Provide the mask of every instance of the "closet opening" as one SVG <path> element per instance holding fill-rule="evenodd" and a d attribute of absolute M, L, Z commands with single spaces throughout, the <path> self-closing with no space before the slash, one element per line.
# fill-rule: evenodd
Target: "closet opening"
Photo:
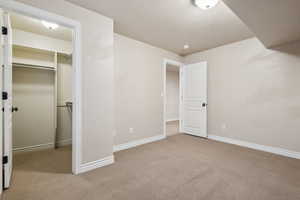
<path fill-rule="evenodd" d="M 176 135 L 181 133 L 180 126 L 181 128 L 181 99 L 182 95 L 181 88 L 181 70 L 183 66 L 183 64 L 172 60 L 167 60 L 167 58 L 164 62 L 163 68 L 163 72 L 164 98 L 164 129 L 165 137 Z"/>
<path fill-rule="evenodd" d="M 4 149 L 3 154 L 9 154 L 8 150 L 12 149 L 11 161 L 8 161 L 8 165 L 3 164 L 4 174 L 3 187 L 6 188 L 10 187 L 14 176 L 29 176 L 23 178 L 29 181 L 34 173 L 53 173 L 57 174 L 68 173 L 72 173 L 72 135 L 73 101 L 73 70 L 72 61 L 73 45 L 72 41 L 73 33 L 72 29 L 50 22 L 30 17 L 13 12 L 7 12 L 4 15 L 9 23 L 7 25 L 12 34 L 10 40 L 12 46 L 11 57 L 11 61 L 12 65 L 10 71 L 4 71 L 3 82 L 4 89 L 11 94 L 8 99 L 11 105 L 11 110 L 4 110 L 4 131 L 3 145 Z M 5 120 L 10 120 L 10 127 L 8 128 L 7 124 Z M 11 138 L 7 137 L 7 132 L 11 132 Z M 23 173 L 23 171 L 30 171 L 31 173 Z M 14 183 L 15 185 L 24 183 Z"/>
<path fill-rule="evenodd" d="M 174 135 L 179 134 L 179 103 L 180 97 L 179 92 L 180 94 L 179 81 L 179 76 L 180 72 L 179 71 L 179 67 L 173 65 L 167 64 L 166 73 L 166 125 L 166 130 L 167 136 L 171 136 Z"/>

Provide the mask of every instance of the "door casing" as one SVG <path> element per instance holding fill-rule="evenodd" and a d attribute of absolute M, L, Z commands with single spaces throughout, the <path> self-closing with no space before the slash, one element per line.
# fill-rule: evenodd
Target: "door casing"
<path fill-rule="evenodd" d="M 2 37 L 1 47 L 3 51 L 2 58 L 4 62 L 3 67 L 2 75 L 3 79 L 2 92 L 5 92 L 6 96 L 6 99 L 2 99 L 3 107 L 3 112 L 2 110 L 3 118 L 3 159 L 6 158 L 6 162 L 3 165 L 3 171 L 4 175 L 3 188 L 8 188 L 9 187 L 12 174 L 12 117 L 13 113 L 12 108 L 13 108 L 12 103 L 12 30 L 9 13 L 4 11 L 1 16 L 4 22 L 2 26 L 6 29 L 6 35 L 2 33 Z"/>
<path fill-rule="evenodd" d="M 81 115 L 82 117 L 81 87 L 82 89 L 81 72 L 82 68 L 81 64 L 82 57 L 81 48 L 82 44 L 81 37 L 81 25 L 78 21 L 71 19 L 37 8 L 30 6 L 14 1 L 0 0 L 0 8 L 8 12 L 15 12 L 27 16 L 45 20 L 50 21 L 69 28 L 73 30 L 73 38 L 72 42 L 73 48 L 72 61 L 73 75 L 72 73 L 73 80 L 72 84 L 73 106 L 72 120 L 77 123 L 72 123 L 72 173 L 76 174 L 80 173 L 81 164 L 82 158 L 81 159 L 82 145 L 81 137 L 82 135 L 82 122 Z M 3 140 L 0 144 L 0 151 L 2 151 L 3 145 Z M 3 185 L 0 186 L 0 192 L 2 192 Z M 0 156 L 0 162 L 2 162 L 2 156 Z"/>

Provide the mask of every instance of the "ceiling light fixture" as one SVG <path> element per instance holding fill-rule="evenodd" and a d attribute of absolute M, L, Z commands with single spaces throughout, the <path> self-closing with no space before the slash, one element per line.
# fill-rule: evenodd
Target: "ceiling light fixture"
<path fill-rule="evenodd" d="M 41 22 L 47 29 L 54 30 L 58 28 L 60 26 L 57 24 L 53 23 L 42 20 Z"/>
<path fill-rule="evenodd" d="M 218 4 L 219 0 L 194 0 L 194 4 L 198 7 L 204 10 L 206 10 L 214 7 Z"/>

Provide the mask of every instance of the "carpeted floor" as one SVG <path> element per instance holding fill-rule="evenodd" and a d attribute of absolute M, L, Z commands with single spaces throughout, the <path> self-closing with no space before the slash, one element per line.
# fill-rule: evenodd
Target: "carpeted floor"
<path fill-rule="evenodd" d="M 179 134 L 179 120 L 174 121 L 166 122 L 166 130 L 167 136 L 170 136 Z"/>
<path fill-rule="evenodd" d="M 69 174 L 71 153 L 70 148 L 63 148 L 56 151 L 44 151 L 15 157 L 15 166 L 12 187 L 4 192 L 3 199 L 8 200 L 137 200 L 268 200 L 300 200 L 300 160 L 292 159 L 258 151 L 186 135 L 180 134 L 160 141 L 119 152 L 115 154 L 116 163 L 110 166 L 102 168 L 77 176 Z"/>

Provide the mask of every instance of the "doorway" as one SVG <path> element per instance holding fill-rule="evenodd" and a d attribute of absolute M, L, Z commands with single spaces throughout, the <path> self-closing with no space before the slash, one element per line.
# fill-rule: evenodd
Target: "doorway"
<path fill-rule="evenodd" d="M 183 66 L 183 64 L 173 60 L 166 59 L 164 60 L 163 69 L 163 80 L 164 90 L 163 94 L 164 98 L 164 133 L 165 137 L 167 137 L 179 134 L 181 131 L 181 97 L 181 69 Z"/>
<path fill-rule="evenodd" d="M 166 121 L 166 133 L 167 137 L 170 136 L 175 135 L 180 133 L 179 128 L 179 122 L 180 116 L 179 118 L 180 110 L 180 78 L 180 67 L 175 65 L 167 64 L 166 69 Z"/>
<path fill-rule="evenodd" d="M 31 102 L 35 107 L 42 102 L 51 105 L 52 109 L 47 112 L 48 119 L 43 122 L 48 121 L 47 125 L 52 124 L 52 135 L 51 142 L 40 145 L 14 147 L 14 151 L 19 151 L 48 146 L 55 148 L 65 145 L 71 145 L 70 158 L 70 172 L 76 174 L 80 172 L 80 140 L 81 114 L 80 89 L 81 85 L 80 78 L 80 65 L 81 61 L 80 52 L 80 25 L 78 22 L 71 20 L 28 6 L 15 2 L 4 3 L 0 2 L 1 9 L 2 43 L 1 56 L 5 62 L 2 72 L 3 82 L 6 86 L 2 88 L 3 94 L 6 94 L 7 98 L 3 98 L 2 104 L 4 108 L 3 121 L 3 140 L 0 145 L 3 145 L 3 169 L 4 185 L 0 188 L 9 188 L 13 166 L 12 161 L 14 156 L 13 151 L 14 142 L 18 145 L 22 139 L 13 142 L 12 131 L 14 120 L 12 114 L 21 113 L 25 104 L 21 104 L 22 108 L 11 104 L 15 103 L 13 97 L 13 93 L 17 92 L 19 97 L 25 94 L 20 93 L 20 88 L 27 89 L 31 87 L 36 89 L 33 93 L 41 92 L 42 89 L 53 96 L 47 98 L 46 102 L 40 99 L 35 99 L 35 102 Z M 54 29 L 53 26 L 65 26 L 71 30 L 71 41 L 69 41 L 72 51 L 66 54 L 66 48 L 53 48 L 56 43 L 52 41 L 49 49 L 39 47 L 46 43 L 38 42 L 29 42 L 32 38 L 28 37 L 28 33 L 24 38 L 24 29 L 17 34 L 11 25 L 11 13 L 22 15 L 25 17 L 32 16 L 48 29 Z M 67 64 L 71 66 L 68 76 L 71 77 L 69 87 L 68 101 L 65 97 L 61 102 L 57 100 L 59 97 L 57 85 L 63 83 L 59 83 L 59 65 L 64 65 Z M 69 121 L 76 121 L 76 123 L 69 124 L 67 129 L 60 126 L 65 122 L 60 123 L 57 119 L 60 114 L 58 110 L 62 108 L 68 109 Z M 32 82 L 25 87 L 21 86 L 20 82 L 24 83 L 24 79 L 27 75 L 32 77 L 25 81 L 39 80 L 43 83 L 38 87 L 33 87 Z M 27 127 L 38 127 L 41 129 L 46 129 L 42 123 L 37 123 Z M 65 131 L 69 133 L 66 137 L 56 133 L 60 131 Z M 12 78 L 15 78 L 17 84 L 13 85 Z M 34 57 L 27 59 L 22 58 L 30 55 Z M 30 112 L 39 112 L 36 108 Z M 10 114 L 11 118 L 7 117 L 5 113 Z M 26 119 L 31 117 L 29 116 L 20 118 Z M 25 73 L 25 76 L 20 76 L 21 73 Z M 6 127 L 11 127 L 8 132 Z M 6 120 L 10 121 L 9 125 Z M 12 55 L 20 55 L 15 57 Z M 16 77 L 12 77 L 15 73 Z M 36 62 L 37 58 L 40 61 Z M 71 139 L 67 137 L 71 136 Z"/>
<path fill-rule="evenodd" d="M 164 135 L 165 137 L 182 133 L 207 138 L 207 88 L 207 62 L 203 62 L 185 65 L 176 61 L 165 59 L 163 65 L 163 80 L 164 90 L 163 94 L 164 116 L 163 122 L 164 126 Z"/>

